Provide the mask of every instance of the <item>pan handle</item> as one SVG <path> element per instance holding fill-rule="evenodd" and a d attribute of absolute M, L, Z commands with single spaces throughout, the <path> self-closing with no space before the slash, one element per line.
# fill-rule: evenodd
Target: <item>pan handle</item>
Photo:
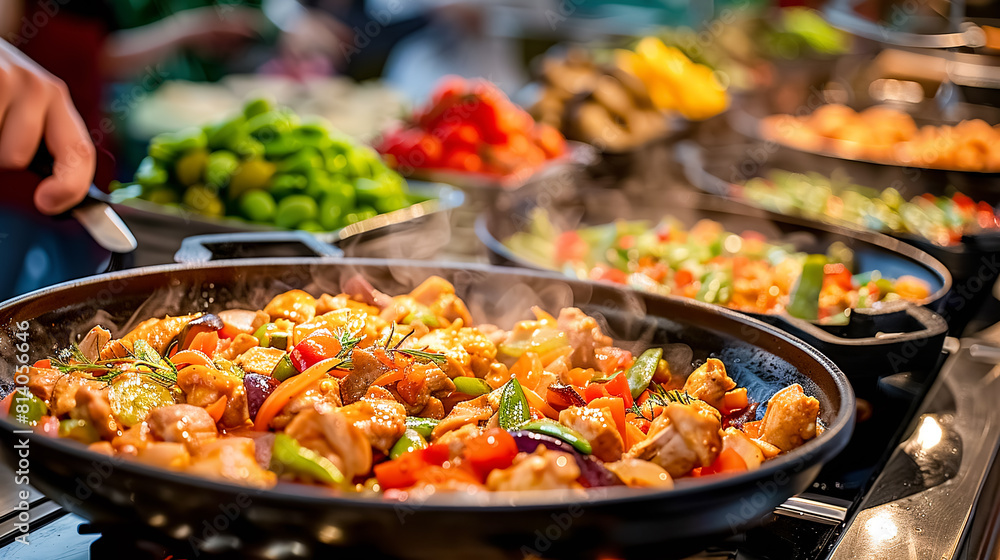
<path fill-rule="evenodd" d="M 338 258 L 344 256 L 343 250 L 322 241 L 305 231 L 260 231 L 201 235 L 188 237 L 183 240 L 180 249 L 173 255 L 176 263 L 202 263 L 210 261 L 217 255 L 227 258 L 242 258 L 255 256 L 253 247 L 260 247 L 263 252 L 270 248 L 287 248 L 298 245 L 311 250 L 316 256 L 326 258 Z M 283 256 L 301 256 L 295 254 Z"/>

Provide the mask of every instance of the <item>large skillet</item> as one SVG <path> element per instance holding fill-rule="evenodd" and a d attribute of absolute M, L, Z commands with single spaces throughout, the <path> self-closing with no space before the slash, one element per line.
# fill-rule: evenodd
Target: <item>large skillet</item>
<path fill-rule="evenodd" d="M 929 282 L 932 294 L 919 307 L 906 302 L 897 302 L 874 309 L 853 310 L 848 325 L 820 325 L 784 314 L 751 314 L 757 318 L 774 325 L 803 339 L 831 358 L 852 378 L 871 378 L 911 370 L 914 364 L 936 364 L 947 330 L 947 323 L 934 312 L 940 309 L 951 286 L 951 275 L 940 262 L 910 245 L 883 235 L 853 230 L 780 215 L 704 194 L 681 190 L 644 193 L 641 198 L 631 197 L 615 189 L 578 189 L 570 182 L 537 183 L 532 190 L 501 198 L 495 207 L 481 215 L 477 223 L 477 234 L 489 251 L 491 263 L 538 269 L 542 267 L 503 244 L 504 239 L 530 226 L 530 217 L 537 207 L 546 209 L 555 226 L 563 230 L 589 225 L 607 224 L 620 219 L 656 222 L 666 216 L 672 216 L 689 226 L 701 219 L 717 220 L 730 232 L 752 230 L 793 245 L 797 250 L 823 254 L 832 243 L 839 241 L 853 250 L 858 271 L 880 270 L 887 277 L 911 275 Z"/>
<path fill-rule="evenodd" d="M 21 437 L 30 441 L 30 483 L 71 511 L 91 520 L 132 520 L 196 544 L 215 532 L 228 536 L 212 539 L 212 545 L 240 545 L 247 555 L 285 549 L 312 557 L 331 547 L 352 547 L 370 557 L 500 557 L 524 555 L 527 547 L 548 557 L 592 557 L 603 551 L 682 553 L 684 545 L 755 525 L 785 499 L 806 489 L 823 465 L 846 445 L 854 425 L 855 399 L 849 382 L 832 362 L 804 343 L 746 315 L 684 299 L 647 296 L 626 290 L 503 268 L 417 264 L 403 261 L 306 259 L 294 258 L 212 262 L 200 265 L 150 267 L 62 284 L 0 304 L 3 378 L 9 386 L 15 361 L 11 335 L 20 321 L 30 322 L 30 360 L 41 359 L 98 322 L 117 325 L 118 335 L 144 317 L 237 307 L 260 308 L 275 294 L 290 288 L 337 292 L 342 279 L 360 273 L 385 293 L 402 293 L 433 273 L 451 280 L 475 316 L 509 326 L 535 303 L 552 311 L 572 303 L 605 320 L 611 334 L 629 348 L 683 341 L 694 349 L 696 361 L 718 355 L 754 400 L 764 401 L 779 388 L 796 381 L 821 402 L 822 435 L 796 450 L 766 463 L 760 470 L 718 479 L 680 481 L 672 492 L 595 491 L 585 495 L 436 495 L 424 503 L 402 503 L 327 495 L 316 489 L 291 484 L 262 492 L 167 471 L 123 460 L 110 460 L 67 441 L 14 433 L 15 425 L 0 420 L 0 453 L 7 464 L 15 464 L 14 445 Z"/>

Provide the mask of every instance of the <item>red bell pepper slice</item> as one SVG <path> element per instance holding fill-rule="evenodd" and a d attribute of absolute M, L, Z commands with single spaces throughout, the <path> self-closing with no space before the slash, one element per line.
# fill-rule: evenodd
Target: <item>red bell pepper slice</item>
<path fill-rule="evenodd" d="M 505 430 L 498 428 L 493 428 L 485 432 L 480 436 L 468 441 L 464 452 L 465 460 L 477 475 L 484 479 L 493 469 L 503 469 L 509 467 L 518 453 L 517 444 L 511 435 Z"/>
<path fill-rule="evenodd" d="M 627 409 L 632 407 L 634 403 L 628 382 L 623 373 L 617 373 L 611 380 L 604 384 L 609 395 L 618 397 L 622 399 L 624 403 L 624 407 Z"/>
<path fill-rule="evenodd" d="M 288 355 L 296 369 L 301 372 L 306 370 L 313 365 L 325 359 L 335 357 L 341 350 L 341 345 L 339 340 L 332 336 L 324 334 L 315 334 L 297 344 Z"/>

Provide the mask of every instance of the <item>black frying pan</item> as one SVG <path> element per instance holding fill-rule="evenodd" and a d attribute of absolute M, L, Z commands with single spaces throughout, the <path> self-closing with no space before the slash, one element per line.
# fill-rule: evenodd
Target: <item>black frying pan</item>
<path fill-rule="evenodd" d="M 532 190 L 501 198 L 496 206 L 482 215 L 477 223 L 477 234 L 489 251 L 492 263 L 539 269 L 537 265 L 512 250 L 501 242 L 528 225 L 531 212 L 538 207 L 546 208 L 555 226 L 562 229 L 608 223 L 621 219 L 658 221 L 665 216 L 673 216 L 689 226 L 701 219 L 717 220 L 729 231 L 739 232 L 752 230 L 793 245 L 801 251 L 823 254 L 832 243 L 840 241 L 854 251 L 857 271 L 879 270 L 887 277 L 910 275 L 928 281 L 933 291 L 922 308 L 906 302 L 898 302 L 875 309 L 853 310 L 846 326 L 819 325 L 784 314 L 751 314 L 802 338 L 831 358 L 852 378 L 873 377 L 910 370 L 916 365 L 935 364 L 947 331 L 947 323 L 936 314 L 951 286 L 951 276 L 943 265 L 925 253 L 900 241 L 878 234 L 856 231 L 783 216 L 707 195 L 684 191 L 648 192 L 640 198 L 626 196 L 621 191 L 590 189 L 580 191 L 570 185 L 553 183 L 537 183 Z"/>
<path fill-rule="evenodd" d="M 241 546 L 243 557 L 284 551 L 307 557 L 328 553 L 415 558 L 506 558 L 535 551 L 547 557 L 588 558 L 604 552 L 679 555 L 712 535 L 732 533 L 754 525 L 787 498 L 806 489 L 821 467 L 847 444 L 854 424 L 855 399 L 848 381 L 832 362 L 799 340 L 745 315 L 684 299 L 648 296 L 614 287 L 567 280 L 529 271 L 406 263 L 402 261 L 294 259 L 213 262 L 200 265 L 150 267 L 65 283 L 0 304 L 3 376 L 9 392 L 16 352 L 8 343 L 21 320 L 30 323 L 30 360 L 43 359 L 97 322 L 118 325 L 116 336 L 145 317 L 231 307 L 261 308 L 275 293 L 291 288 L 337 292 L 342 279 L 359 273 L 390 295 L 409 289 L 432 273 L 451 280 L 475 316 L 507 326 L 526 315 L 529 305 L 538 304 L 550 310 L 575 303 L 605 322 L 609 332 L 627 348 L 681 341 L 694 348 L 696 361 L 715 355 L 723 360 L 738 383 L 748 387 L 753 400 L 766 401 L 777 389 L 796 381 L 820 401 L 824 433 L 800 448 L 767 463 L 759 470 L 725 478 L 680 480 L 673 491 L 601 490 L 585 495 L 436 495 L 425 503 L 402 503 L 328 495 L 315 488 L 288 484 L 265 492 L 170 472 L 124 460 L 112 461 L 68 441 L 14 433 L 15 425 L 0 420 L 0 454 L 8 465 L 16 464 L 14 445 L 20 437 L 30 441 L 31 483 L 69 510 L 91 520 L 139 522 L 186 543 Z"/>

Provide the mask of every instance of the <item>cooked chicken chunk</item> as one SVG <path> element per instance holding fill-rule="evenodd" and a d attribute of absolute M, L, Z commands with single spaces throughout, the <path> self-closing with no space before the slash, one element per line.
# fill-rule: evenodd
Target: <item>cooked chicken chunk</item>
<path fill-rule="evenodd" d="M 460 428 L 446 433 L 436 440 L 435 443 L 441 443 L 449 446 L 449 454 L 452 459 L 461 455 L 465 448 L 467 441 L 475 438 L 482 434 L 483 430 L 474 424 L 466 424 Z"/>
<path fill-rule="evenodd" d="M 188 366 L 178 372 L 177 386 L 186 394 L 186 403 L 200 407 L 206 407 L 216 402 L 223 397 L 227 398 L 225 410 L 219 424 L 226 428 L 234 428 L 244 425 L 249 419 L 249 409 L 244 385 L 240 379 L 232 375 L 209 367 L 197 366 Z"/>
<path fill-rule="evenodd" d="M 442 317 L 452 322 L 460 319 L 464 325 L 471 326 L 473 322 L 470 314 L 464 302 L 455 295 L 455 290 L 453 285 L 439 276 L 431 276 L 408 294 L 418 303 L 427 307 L 433 315 Z"/>
<path fill-rule="evenodd" d="M 611 338 L 603 334 L 596 320 L 574 307 L 568 307 L 561 310 L 557 320 L 558 328 L 566 333 L 570 344 L 574 349 L 573 353 L 570 358 L 574 367 L 595 368 L 599 365 L 594 353 L 594 349 L 611 346 L 613 342 Z"/>
<path fill-rule="evenodd" d="M 366 436 L 372 447 L 386 453 L 405 431 L 405 424 L 406 412 L 403 406 L 395 401 L 376 399 L 363 399 L 355 403 L 338 409 L 339 413 L 343 415 Z"/>
<path fill-rule="evenodd" d="M 207 442 L 218 437 L 218 432 L 215 422 L 203 408 L 187 404 L 176 404 L 154 409 L 150 412 L 146 422 L 149 426 L 151 433 L 161 440 L 185 444 L 191 451 L 195 451 Z"/>
<path fill-rule="evenodd" d="M 77 406 L 77 396 L 80 389 L 85 387 L 98 392 L 107 392 L 107 384 L 101 382 L 88 379 L 72 374 L 59 374 L 52 388 L 51 397 L 48 401 L 49 411 L 52 416 L 59 417 L 67 414 Z"/>
<path fill-rule="evenodd" d="M 673 481 L 668 472 L 658 465 L 649 461 L 633 458 L 625 458 L 620 461 L 605 463 L 605 467 L 617 476 L 625 484 L 630 487 L 648 487 L 664 489 L 669 489 L 673 487 Z"/>
<path fill-rule="evenodd" d="M 566 489 L 580 488 L 577 480 L 581 474 L 575 459 L 569 454 L 539 446 L 535 452 L 530 454 L 519 454 L 512 466 L 506 469 L 492 471 L 487 478 L 487 489 L 494 491 L 516 491 Z"/>
<path fill-rule="evenodd" d="M 219 353 L 218 358 L 232 361 L 246 352 L 257 347 L 259 343 L 258 339 L 251 334 L 241 333 L 234 337 L 226 349 Z"/>
<path fill-rule="evenodd" d="M 354 477 L 368 472 L 372 465 L 372 446 L 365 434 L 339 408 L 321 414 L 315 410 L 306 410 L 295 416 L 286 428 L 285 433 L 297 440 L 299 444 L 316 452 L 330 460 L 344 475 L 349 480 Z"/>
<path fill-rule="evenodd" d="M 707 411 L 693 406 L 676 403 L 671 403 L 651 425 L 646 439 L 635 445 L 626 456 L 650 461 L 660 465 L 674 478 L 687 474 L 692 468 L 707 466 L 714 462 L 722 447 L 721 424 L 718 418 Z"/>
<path fill-rule="evenodd" d="M 358 401 L 366 394 L 369 387 L 373 382 L 391 371 L 390 367 L 377 358 L 372 351 L 356 347 L 351 353 L 352 367 L 351 373 L 343 378 L 340 385 L 342 402 L 347 405 Z"/>
<path fill-rule="evenodd" d="M 310 321 L 315 316 L 317 303 L 314 297 L 304 291 L 295 289 L 285 292 L 276 296 L 265 306 L 264 311 L 272 319 L 283 318 L 298 324 Z"/>
<path fill-rule="evenodd" d="M 605 462 L 617 461 L 621 456 L 624 450 L 624 443 L 613 418 L 609 410 L 584 407 L 569 407 L 559 412 L 559 422 L 577 431 L 591 443 L 593 455 Z"/>
<path fill-rule="evenodd" d="M 81 341 L 78 346 L 83 356 L 92 361 L 97 361 L 100 357 L 100 351 L 111 339 L 111 335 L 109 331 L 100 326 L 94 326 Z"/>
<path fill-rule="evenodd" d="M 218 438 L 206 444 L 191 459 L 191 463 L 185 472 L 206 478 L 238 483 L 256 488 L 269 488 L 274 486 L 277 478 L 275 473 L 261 467 L 255 457 L 255 444 L 252 439 L 240 437 Z"/>
<path fill-rule="evenodd" d="M 44 368 L 29 367 L 28 372 L 28 380 L 27 387 L 35 396 L 46 401 L 50 400 L 54 392 L 55 386 L 60 379 L 65 376 L 57 370 Z"/>
<path fill-rule="evenodd" d="M 794 384 L 774 394 L 769 401 L 760 429 L 761 439 L 779 448 L 783 451 L 788 451 L 801 445 L 806 441 L 816 436 L 817 420 L 819 413 L 819 401 L 813 397 L 805 395 L 800 385 Z"/>
<path fill-rule="evenodd" d="M 175 442 L 152 442 L 136 450 L 135 459 L 138 461 L 149 465 L 172 470 L 184 470 L 191 464 L 191 459 L 190 452 L 184 444 Z"/>
<path fill-rule="evenodd" d="M 706 362 L 690 374 L 685 383 L 684 390 L 690 395 L 703 401 L 716 408 L 721 410 L 725 393 L 736 387 L 736 382 L 728 376 L 724 365 L 719 359 L 709 358 Z"/>
<path fill-rule="evenodd" d="M 198 313 L 190 315 L 175 317 L 167 317 L 162 319 L 152 318 L 144 321 L 122 338 L 110 341 L 101 348 L 100 355 L 101 359 L 117 358 L 126 357 L 133 349 L 134 342 L 139 339 L 143 339 L 161 355 L 165 352 L 171 341 L 178 336 L 187 323 L 202 315 Z"/>
<path fill-rule="evenodd" d="M 309 386 L 305 390 L 293 397 L 275 417 L 270 423 L 270 427 L 279 430 L 284 429 L 295 415 L 305 410 L 312 409 L 322 413 L 342 406 L 338 380 L 331 377 L 326 377 L 315 382 Z"/>
<path fill-rule="evenodd" d="M 748 470 L 754 470 L 760 467 L 760 465 L 765 459 L 764 455 L 759 446 L 755 444 L 751 438 L 738 429 L 733 427 L 729 427 L 724 431 L 723 440 L 723 450 L 728 449 L 732 449 L 738 453 L 747 465 Z"/>
<path fill-rule="evenodd" d="M 254 347 L 241 354 L 235 361 L 235 364 L 241 366 L 245 372 L 265 375 L 269 375 L 280 360 L 285 354 L 284 350 L 277 348 L 268 348 Z"/>
<path fill-rule="evenodd" d="M 497 408 L 489 399 L 490 394 L 486 394 L 467 401 L 460 402 L 454 406 L 452 410 L 434 429 L 432 433 L 432 439 L 436 440 L 448 432 L 469 424 L 478 424 L 487 421 L 496 412 Z"/>
<path fill-rule="evenodd" d="M 490 370 L 490 366 L 495 360 L 497 353 L 497 348 L 491 341 L 476 329 L 464 327 L 455 328 L 436 329 L 407 345 L 411 348 L 422 348 L 427 347 L 428 351 L 442 353 L 448 360 L 443 370 L 452 378 L 462 376 L 484 377 Z"/>
<path fill-rule="evenodd" d="M 81 386 L 77 391 L 75 398 L 76 406 L 70 413 L 71 417 L 80 420 L 87 420 L 93 425 L 102 438 L 111 439 L 119 435 L 120 429 L 112 414 L 109 402 L 107 389 L 96 390 L 88 386 Z"/>

